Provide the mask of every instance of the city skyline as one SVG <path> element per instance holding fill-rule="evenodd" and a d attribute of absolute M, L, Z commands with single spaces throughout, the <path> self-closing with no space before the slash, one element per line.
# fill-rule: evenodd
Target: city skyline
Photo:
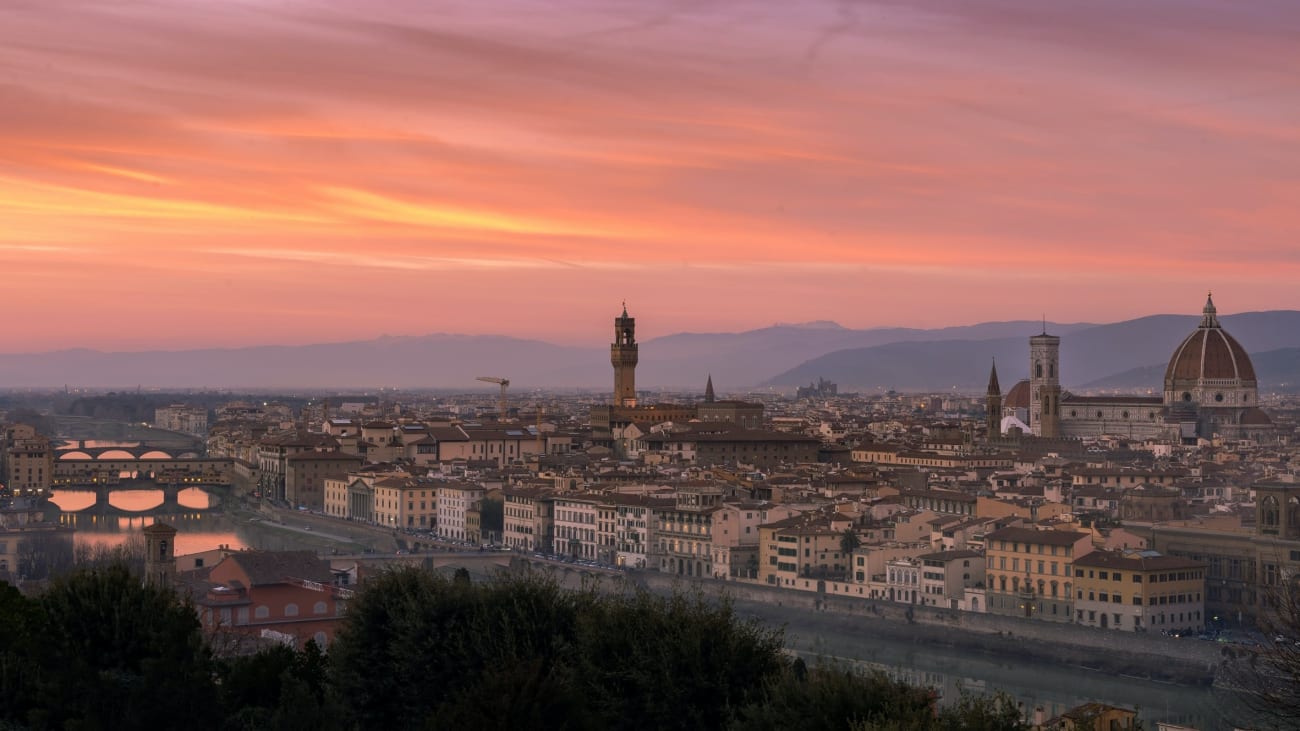
<path fill-rule="evenodd" d="M 929 327 L 1045 317 L 1058 322 L 1113 322 L 1156 313 L 1190 314 L 1210 288 L 1226 312 L 1295 308 L 1300 155 L 1292 122 L 1300 104 L 1288 34 L 1300 23 L 1300 10 L 1287 3 L 1111 2 L 1045 7 L 1033 2 L 801 3 L 792 8 L 751 1 L 642 7 L 600 0 L 575 7 L 539 2 L 359 2 L 10 2 L 0 9 L 0 264 L 6 272 L 6 353 L 82 347 L 118 350 L 328 342 L 437 332 L 500 334 L 579 344 L 599 343 L 622 299 L 643 323 L 642 340 L 679 331 L 740 331 L 782 322 L 833 320 L 846 327 Z"/>

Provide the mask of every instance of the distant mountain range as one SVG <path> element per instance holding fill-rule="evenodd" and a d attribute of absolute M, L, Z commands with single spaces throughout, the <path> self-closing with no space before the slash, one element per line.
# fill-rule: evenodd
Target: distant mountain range
<path fill-rule="evenodd" d="M 1276 350 L 1250 354 L 1258 381 L 1266 387 L 1290 391 L 1300 390 L 1300 348 L 1284 348 Z M 1162 383 L 1168 363 L 1161 363 L 1132 369 L 1085 384 L 1080 388 L 1091 390 L 1119 390 L 1146 387 Z"/>
<path fill-rule="evenodd" d="M 0 388 L 56 386 L 111 387 L 143 386 L 166 388 L 213 387 L 288 388 L 382 387 L 464 387 L 468 390 L 487 386 L 474 380 L 478 376 L 506 376 L 520 386 L 578 383 L 609 372 L 608 355 L 604 356 L 605 369 L 600 369 L 602 351 L 506 337 L 435 334 L 415 337 L 385 337 L 364 341 L 296 346 L 267 346 L 179 351 L 110 352 L 72 350 L 26 355 L 0 355 Z"/>
<path fill-rule="evenodd" d="M 557 345 L 541 341 L 489 335 L 433 334 L 328 344 L 140 352 L 105 352 L 77 349 L 34 354 L 0 355 L 0 388 L 58 387 L 65 384 L 81 387 L 340 388 L 344 387 L 483 388 L 476 376 L 508 377 L 516 394 L 527 388 L 576 387 L 605 390 L 613 383 L 608 349 Z M 1045 327 L 1038 321 L 999 322 L 937 329 L 889 328 L 853 330 L 825 321 L 801 324 L 785 324 L 738 333 L 680 333 L 641 342 L 637 382 L 642 388 L 671 387 L 700 390 L 710 374 L 721 393 L 758 386 L 787 388 L 825 377 L 841 384 L 841 390 L 983 390 L 992 358 L 996 358 L 1004 389 L 1028 374 L 1028 337 Z M 1048 331 L 1062 336 L 1062 383 L 1075 388 L 1159 388 L 1164 365 L 1176 345 L 1198 324 L 1198 317 L 1161 315 L 1107 325 L 1045 323 Z M 1224 326 L 1253 354 L 1263 384 L 1300 381 L 1300 311 L 1277 311 L 1224 316 Z"/>
<path fill-rule="evenodd" d="M 1028 375 L 1028 337 L 1042 329 L 1036 322 L 1015 337 L 980 339 L 931 339 L 921 342 L 895 342 L 872 347 L 838 350 L 812 359 L 767 380 L 764 385 L 790 387 L 822 376 L 841 384 L 841 389 L 874 389 L 923 390 L 955 388 L 964 392 L 985 387 L 992 359 L 997 360 L 1001 383 L 1005 389 Z M 1161 388 L 1164 368 L 1175 347 L 1199 325 L 1199 316 L 1157 315 L 1113 324 L 1082 327 L 1071 332 L 1048 324 L 1047 331 L 1061 336 L 1061 373 L 1063 386 L 1079 389 L 1132 388 Z M 1300 311 L 1272 311 L 1221 316 L 1224 328 L 1252 354 L 1300 347 Z M 1258 365 L 1269 367 L 1258 374 L 1264 386 L 1300 380 L 1300 366 L 1283 355 L 1270 356 Z"/>

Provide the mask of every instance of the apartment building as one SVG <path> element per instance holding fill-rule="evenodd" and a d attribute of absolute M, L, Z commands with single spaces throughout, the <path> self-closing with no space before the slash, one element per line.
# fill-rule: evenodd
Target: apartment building
<path fill-rule="evenodd" d="M 780 586 L 793 586 L 798 578 L 844 579 L 849 575 L 852 562 L 852 553 L 844 551 L 843 541 L 845 532 L 853 526 L 853 520 L 847 516 L 824 512 L 816 512 L 798 515 L 760 527 L 759 577 L 762 582 Z"/>
<path fill-rule="evenodd" d="M 600 559 L 598 535 L 598 527 L 601 503 L 604 496 L 598 494 L 586 493 L 580 494 L 556 496 L 552 498 L 554 515 L 553 553 L 579 559 L 594 561 Z"/>
<path fill-rule="evenodd" d="M 1021 527 L 1005 527 L 985 535 L 988 600 L 988 613 L 1070 623 L 1074 619 L 1073 562 L 1094 550 L 1090 533 L 1056 530 L 1039 530 Z"/>
<path fill-rule="evenodd" d="M 311 450 L 289 455 L 285 460 L 284 486 L 285 498 L 290 504 L 316 511 L 325 511 L 325 479 L 344 476 L 362 466 L 362 458 L 335 450 L 329 451 L 317 451 Z"/>
<path fill-rule="evenodd" d="M 154 427 L 190 434 L 202 437 L 207 435 L 208 427 L 208 412 L 206 408 L 183 404 L 174 404 L 155 409 Z"/>
<path fill-rule="evenodd" d="M 1154 551 L 1123 552 L 1095 551 L 1075 560 L 1074 568 L 1075 588 L 1075 621 L 1079 624 L 1122 631 L 1203 630 L 1205 625 L 1206 564 L 1191 559 L 1161 555 Z"/>
<path fill-rule="evenodd" d="M 507 487 L 502 490 L 503 496 L 503 545 L 513 549 L 523 551 L 547 551 L 552 551 L 553 520 L 551 513 L 553 501 L 547 499 L 554 492 L 546 488 Z"/>
<path fill-rule="evenodd" d="M 673 507 L 658 513 L 655 538 L 658 568 L 662 572 L 686 576 L 714 577 L 725 574 L 713 565 L 713 525 L 716 513 L 721 509 L 723 502 L 723 487 L 708 483 L 681 484 L 677 490 Z"/>
<path fill-rule="evenodd" d="M 477 511 L 486 493 L 485 487 L 481 484 L 469 482 L 442 482 L 437 484 L 435 497 L 436 507 L 436 532 L 438 537 L 453 540 L 478 542 L 482 539 L 480 533 L 473 530 L 468 517 L 469 511 Z"/>
<path fill-rule="evenodd" d="M 657 518 L 662 512 L 672 510 L 676 504 L 674 497 L 656 497 L 652 495 L 637 495 L 612 493 L 605 496 L 598 506 L 598 526 L 599 560 L 614 565 L 641 568 L 649 566 L 654 545 Z"/>
<path fill-rule="evenodd" d="M 36 433 L 35 428 L 27 425 L 14 425 L 6 428 L 2 451 L 4 470 L 0 477 L 4 485 L 14 494 L 40 495 L 49 493 L 54 475 L 54 452 L 48 439 Z"/>
<path fill-rule="evenodd" d="M 979 606 L 969 608 L 968 589 L 983 588 L 986 578 L 986 560 L 983 552 L 969 550 L 954 550 L 923 554 L 917 557 L 921 567 L 920 580 L 921 604 L 952 609 L 967 609 L 980 612 Z"/>

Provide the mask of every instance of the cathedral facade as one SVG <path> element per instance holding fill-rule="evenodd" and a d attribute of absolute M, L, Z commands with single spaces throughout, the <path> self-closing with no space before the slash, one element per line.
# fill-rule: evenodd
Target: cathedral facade
<path fill-rule="evenodd" d="M 1060 337 L 1044 333 L 1030 337 L 1030 378 L 1018 382 L 1004 397 L 996 395 L 1002 418 L 998 428 L 1004 433 L 1015 427 L 1037 436 L 1078 438 L 1108 435 L 1138 440 L 1193 442 L 1198 438 L 1265 439 L 1274 433 L 1271 419 L 1257 406 L 1258 392 L 1255 370 L 1245 349 L 1220 325 L 1212 297 L 1207 297 L 1201 322 L 1175 349 L 1167 366 L 1161 396 L 1126 395 L 1106 396 L 1079 396 L 1062 390 L 1060 383 Z M 989 404 L 993 413 L 996 377 L 990 379 Z"/>

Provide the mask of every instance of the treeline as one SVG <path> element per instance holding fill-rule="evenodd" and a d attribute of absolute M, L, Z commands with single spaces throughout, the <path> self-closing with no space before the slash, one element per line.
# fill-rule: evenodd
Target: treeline
<path fill-rule="evenodd" d="M 122 565 L 85 569 L 60 579 L 34 599 L 0 584 L 0 728 L 61 729 L 171 728 L 212 729 L 655 729 L 895 729 L 899 731 L 1025 729 L 1015 704 L 1004 697 L 970 697 L 940 709 L 930 691 L 841 667 L 808 667 L 784 654 L 782 631 L 736 617 L 729 606 L 693 594 L 661 598 L 642 593 L 570 592 L 543 578 L 513 577 L 473 585 L 466 576 L 449 579 L 415 569 L 394 570 L 376 579 L 357 595 L 327 656 L 312 644 L 299 651 L 279 646 L 234 659 L 217 658 L 203 639 L 194 611 L 167 592 L 144 586 Z"/>

